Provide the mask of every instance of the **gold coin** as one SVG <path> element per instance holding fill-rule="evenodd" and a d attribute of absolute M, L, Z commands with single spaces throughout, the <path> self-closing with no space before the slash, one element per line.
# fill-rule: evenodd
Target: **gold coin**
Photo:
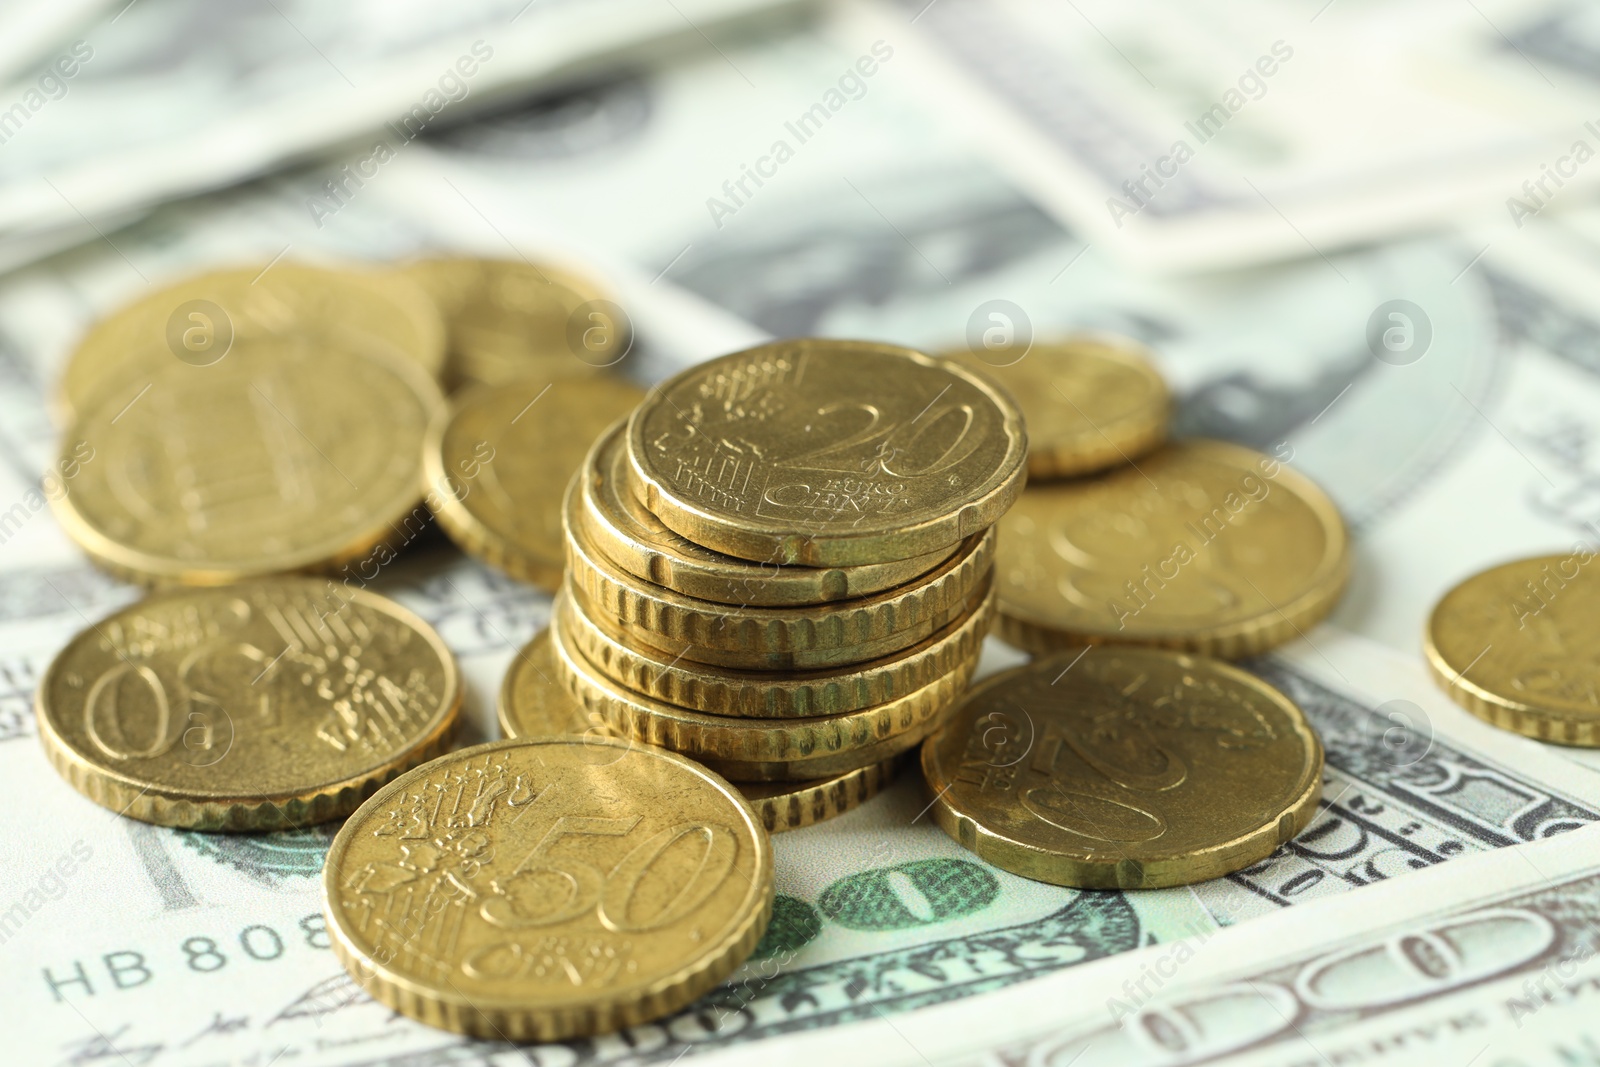
<path fill-rule="evenodd" d="M 429 420 L 442 401 L 436 384 L 412 363 L 323 346 L 305 348 L 294 342 L 263 342 L 212 367 L 193 367 L 174 360 L 151 373 L 131 400 L 117 390 L 102 391 L 80 415 L 66 437 L 61 462 L 85 446 L 94 454 L 52 506 L 66 531 L 97 562 L 119 575 L 146 582 L 212 585 L 268 574 L 327 567 L 359 560 L 368 579 L 394 555 L 389 545 L 414 538 L 427 523 L 420 505 L 422 440 Z"/>
<path fill-rule="evenodd" d="M 299 826 L 344 817 L 385 780 L 442 752 L 459 717 L 463 688 L 455 660 L 438 635 L 423 621 L 386 598 L 326 579 L 278 578 L 223 588 L 159 592 L 84 629 L 57 655 L 37 688 L 35 700 L 40 738 L 49 761 L 79 792 L 109 809 L 149 822 L 192 829 L 257 830 Z"/>
<path fill-rule="evenodd" d="M 548 630 L 542 631 L 520 651 L 502 685 L 496 712 L 502 732 L 509 738 L 560 735 L 623 737 L 598 714 L 585 709 L 561 684 Z M 892 781 L 900 761 L 894 757 L 828 777 L 812 780 L 772 782 L 732 782 L 770 833 L 777 833 L 830 819 L 860 805 Z"/>
<path fill-rule="evenodd" d="M 972 608 L 987 590 L 994 556 L 993 529 L 974 536 L 933 572 L 907 585 L 855 600 L 808 607 L 738 607 L 699 600 L 653 584 L 624 570 L 594 548 L 577 518 L 580 490 L 575 479 L 566 502 L 568 581 L 592 616 L 615 636 L 694 661 L 738 669 L 815 669 L 889 656 L 924 640 Z"/>
<path fill-rule="evenodd" d="M 751 810 L 726 781 L 680 756 L 615 739 L 558 737 L 494 742 L 462 750 L 415 769 L 381 789 L 341 828 L 328 853 L 321 884 L 334 953 L 360 985 L 382 1004 L 429 1025 L 488 1039 L 548 1042 L 600 1033 L 664 1017 L 717 985 L 749 955 L 767 926 L 774 898 L 771 842 Z"/>
<path fill-rule="evenodd" d="M 404 278 L 358 268 L 332 269 L 279 261 L 265 270 L 258 267 L 217 270 L 189 277 L 123 307 L 96 323 L 80 341 L 62 373 L 57 400 L 58 418 L 69 424 L 96 393 L 136 375 L 151 376 L 172 362 L 203 366 L 229 362 L 237 345 L 299 340 L 313 344 L 327 343 L 346 350 L 405 357 L 436 378 L 444 366 L 444 329 L 436 309 L 421 290 Z"/>
<path fill-rule="evenodd" d="M 977 655 L 993 621 L 998 595 L 991 582 L 986 597 L 973 612 L 959 617 L 922 642 L 880 660 L 813 671 L 764 671 L 736 670 L 692 662 L 689 655 L 673 656 L 652 650 L 648 645 L 619 641 L 580 610 L 565 614 L 564 635 L 589 662 L 624 686 L 675 705 L 713 714 L 770 719 L 842 714 L 884 704 L 931 683 Z"/>
<path fill-rule="evenodd" d="M 1082 335 L 1054 344 L 1034 344 L 1022 354 L 1006 349 L 984 353 L 958 353 L 953 358 L 996 379 L 1008 390 L 1025 417 L 1029 442 L 1028 471 L 1030 479 L 1047 479 L 1086 474 L 1119 465 L 1149 452 L 1165 439 L 1171 404 L 1168 388 L 1144 348 L 1132 340 L 1112 335 Z"/>
<path fill-rule="evenodd" d="M 959 545 L 909 559 L 849 567 L 818 568 L 738 559 L 697 545 L 663 525 L 627 488 L 627 457 L 624 427 L 618 427 L 598 440 L 583 468 L 584 478 L 571 520 L 602 555 L 633 575 L 693 598 L 744 607 L 807 606 L 865 596 L 905 584 L 930 571 L 952 555 Z"/>
<path fill-rule="evenodd" d="M 422 260 L 405 266 L 400 272 L 430 294 L 443 316 L 448 330 L 450 378 L 453 385 L 497 384 L 531 373 L 544 376 L 584 374 L 620 362 L 631 345 L 630 325 L 597 285 L 568 271 L 545 264 L 464 257 Z"/>
<path fill-rule="evenodd" d="M 1593 549 L 1579 542 L 1570 552 L 1509 562 L 1470 577 L 1447 593 L 1433 610 L 1425 637 L 1427 656 L 1435 678 L 1457 703 L 1496 726 L 1545 741 L 1592 747 L 1600 746 L 1600 569 Z"/>
<path fill-rule="evenodd" d="M 712 715 L 673 706 L 634 691 L 611 679 L 579 653 L 564 633 L 570 603 L 563 594 L 557 598 L 550 633 L 558 678 L 586 709 L 599 714 L 612 729 L 626 737 L 667 748 L 704 761 L 784 764 L 797 769 L 793 776 L 806 779 L 825 777 L 887 758 L 909 748 L 931 731 L 971 678 L 977 662 L 976 655 L 952 672 L 889 703 L 842 715 L 777 719 L 738 718 Z M 767 774 L 740 777 L 771 780 Z"/>
<path fill-rule="evenodd" d="M 567 488 L 597 435 L 632 411 L 644 394 L 637 386 L 608 374 L 581 378 L 528 375 L 474 390 L 435 416 L 424 450 L 429 504 L 444 529 L 465 551 L 515 576 L 554 592 L 564 571 L 565 543 L 562 527 L 562 506 Z"/>
<path fill-rule="evenodd" d="M 1001 589 L 999 636 L 1035 654 L 1088 643 L 1151 644 L 1232 658 L 1265 650 L 1294 637 L 1330 611 L 1343 589 L 1349 566 L 1348 534 L 1336 507 L 1317 486 L 1279 461 L 1239 446 L 1213 441 L 1192 440 L 1173 443 L 1131 465 L 1093 478 L 1030 487 L 1002 521 L 996 569 Z"/>
<path fill-rule="evenodd" d="M 1100 648 L 1046 658 L 988 679 L 974 690 L 921 751 L 936 820 L 951 837 L 989 863 L 1027 878 L 1083 888 L 1153 888 L 1198 882 L 1237 870 L 1266 857 L 1309 824 L 1320 797 L 1324 752 L 1300 708 L 1263 681 L 1221 661 L 1151 649 Z"/>
<path fill-rule="evenodd" d="M 984 531 L 1005 512 L 1024 484 L 1027 443 L 1020 413 L 1001 389 L 955 364 L 888 344 L 818 339 L 778 341 L 694 366 L 658 386 L 629 422 L 628 449 L 634 492 L 664 524 L 700 545 L 745 559 L 828 567 L 878 563 L 932 553 Z"/>

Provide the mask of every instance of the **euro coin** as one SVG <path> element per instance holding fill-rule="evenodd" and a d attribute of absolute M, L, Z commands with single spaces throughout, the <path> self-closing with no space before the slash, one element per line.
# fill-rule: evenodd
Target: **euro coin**
<path fill-rule="evenodd" d="M 1054 884 L 1097 889 L 1158 888 L 1212 879 L 1262 860 L 1304 828 L 1315 813 L 1321 790 L 1323 750 L 1305 716 L 1287 697 L 1251 674 L 1217 660 L 1151 649 L 1098 648 L 1049 657 L 991 678 L 976 687 L 921 752 L 935 818 L 951 837 L 986 861 L 1011 873 Z"/>
<path fill-rule="evenodd" d="M 1257 653 L 1293 638 L 1332 610 L 1348 576 L 1350 542 L 1337 508 L 1316 485 L 1273 457 L 1223 442 L 1194 440 L 1172 443 L 1133 464 L 1096 477 L 1029 487 L 1001 523 L 996 569 L 1001 591 L 999 636 L 1035 654 L 1088 643 L 1148 644 L 1232 658 Z"/>
<path fill-rule="evenodd" d="M 884 704 L 925 686 L 976 656 L 992 623 L 997 597 L 991 582 L 988 594 L 975 610 L 956 619 L 920 643 L 881 659 L 812 671 L 735 670 L 692 661 L 690 653 L 674 657 L 639 643 L 619 640 L 583 612 L 574 610 L 564 616 L 564 634 L 587 660 L 621 684 L 674 705 L 714 714 L 768 719 L 842 714 Z"/>
<path fill-rule="evenodd" d="M 699 662 L 737 669 L 808 670 L 888 656 L 920 642 L 974 607 L 987 591 L 994 557 L 994 532 L 978 533 L 931 573 L 902 587 L 850 601 L 807 607 L 738 607 L 702 601 L 652 584 L 615 565 L 592 545 L 573 517 L 578 508 L 576 483 L 569 490 L 566 513 L 569 583 L 591 616 L 619 638 Z"/>
<path fill-rule="evenodd" d="M 1151 451 L 1165 439 L 1171 404 L 1169 391 L 1146 350 L 1132 340 L 1111 335 L 1081 335 L 1053 344 L 1036 343 L 1024 350 L 1007 348 L 954 356 L 964 364 L 992 376 L 1009 391 L 1024 415 L 1028 436 L 1028 473 L 1030 480 L 1076 476 L 1117 466 Z"/>
<path fill-rule="evenodd" d="M 504 680 L 496 709 L 502 733 L 509 738 L 563 735 L 622 737 L 599 714 L 586 710 L 561 684 L 548 629 L 537 634 L 519 653 Z M 800 781 L 733 783 L 771 834 L 818 823 L 849 811 L 877 793 L 893 779 L 899 760 L 892 758 L 824 778 Z"/>
<path fill-rule="evenodd" d="M 559 597 L 550 634 L 561 684 L 588 710 L 597 713 L 619 735 L 676 751 L 716 766 L 726 761 L 744 764 L 781 764 L 788 768 L 785 778 L 816 779 L 877 762 L 907 750 L 933 730 L 970 679 L 978 661 L 976 655 L 957 670 L 890 703 L 843 715 L 769 720 L 720 716 L 679 708 L 624 687 L 585 659 L 564 635 L 563 613 L 571 609 Z M 767 773 L 743 773 L 738 780 L 773 780 Z"/>
<path fill-rule="evenodd" d="M 423 453 L 428 482 L 427 501 L 445 530 L 465 551 L 515 576 L 554 592 L 564 571 L 565 543 L 562 528 L 562 507 L 567 488 L 597 435 L 629 413 L 644 392 L 625 380 L 608 375 L 571 378 L 526 375 L 495 386 L 475 389 L 435 416 Z"/>
<path fill-rule="evenodd" d="M 986 529 L 1009 507 L 1024 483 L 1027 442 L 1021 415 L 1000 388 L 963 368 L 907 349 L 868 342 L 804 339 L 775 342 L 694 366 L 658 386 L 629 420 L 628 449 L 633 490 L 663 523 L 689 540 L 719 552 L 756 561 L 828 567 L 879 563 L 937 552 Z"/>
<path fill-rule="evenodd" d="M 444 329 L 436 309 L 423 292 L 404 278 L 357 267 L 334 269 L 280 261 L 269 266 L 215 270 L 183 279 L 121 308 L 96 323 L 79 342 L 62 373 L 57 400 L 58 418 L 69 425 L 84 405 L 107 386 L 141 374 L 147 378 L 173 362 L 205 367 L 227 362 L 238 345 L 296 341 L 410 360 L 435 379 L 444 367 Z"/>
<path fill-rule="evenodd" d="M 221 588 L 157 593 L 86 628 L 52 662 L 35 692 L 40 738 L 49 761 L 77 791 L 118 813 L 162 825 L 211 830 L 258 830 L 301 826 L 346 816 L 383 781 L 442 752 L 458 719 L 463 689 L 456 662 L 437 634 L 419 618 L 385 598 L 326 579 L 279 578 Z"/>
<path fill-rule="evenodd" d="M 692 598 L 743 607 L 809 606 L 871 595 L 907 583 L 934 569 L 957 550 L 957 545 L 905 560 L 846 567 L 810 567 L 739 559 L 702 547 L 666 527 L 627 489 L 627 454 L 624 428 L 619 427 L 598 440 L 583 469 L 584 476 L 571 520 L 602 555 L 633 575 Z"/>
<path fill-rule="evenodd" d="M 602 1033 L 666 1016 L 717 985 L 751 953 L 769 921 L 774 896 L 771 841 L 749 806 L 724 779 L 675 754 L 607 738 L 536 738 L 495 742 L 457 751 L 410 772 L 381 789 L 341 828 L 328 852 L 321 883 L 333 951 L 357 982 L 380 1003 L 426 1024 L 490 1040 L 553 1041 Z"/>
<path fill-rule="evenodd" d="M 442 398 L 434 381 L 413 363 L 325 346 L 266 341 L 213 366 L 195 367 L 172 360 L 148 376 L 130 398 L 122 389 L 106 390 L 88 403 L 66 436 L 61 463 L 87 449 L 92 455 L 52 505 L 65 531 L 97 562 L 118 575 L 150 583 L 221 584 L 261 575 L 331 567 L 354 562 L 369 579 L 393 556 L 393 547 L 414 537 L 428 524 L 420 505 L 423 436 Z"/>
<path fill-rule="evenodd" d="M 1426 627 L 1426 655 L 1435 678 L 1458 704 L 1496 726 L 1545 741 L 1591 747 L 1600 746 L 1600 569 L 1594 548 L 1579 542 L 1570 552 L 1509 562 L 1476 574 L 1450 590 L 1437 604 Z"/>
<path fill-rule="evenodd" d="M 453 386 L 494 385 L 531 373 L 544 376 L 583 374 L 619 363 L 631 345 L 631 328 L 621 310 L 591 281 L 553 265 L 514 260 L 447 257 L 423 260 L 405 266 L 400 273 L 426 290 L 438 307 L 447 326 L 450 382 Z"/>

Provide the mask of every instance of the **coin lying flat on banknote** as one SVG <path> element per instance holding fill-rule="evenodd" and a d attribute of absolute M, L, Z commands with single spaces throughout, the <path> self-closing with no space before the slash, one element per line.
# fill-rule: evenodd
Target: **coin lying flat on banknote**
<path fill-rule="evenodd" d="M 260 266 L 212 271 L 181 280 L 121 308 L 95 324 L 81 340 L 61 374 L 57 399 L 58 417 L 67 424 L 100 390 L 138 374 L 154 374 L 175 361 L 203 367 L 228 361 L 235 345 L 300 339 L 314 345 L 325 343 L 358 352 L 384 354 L 409 359 L 436 379 L 444 367 L 444 327 L 427 294 L 401 276 L 356 268 L 332 269 L 280 261 L 263 270 Z"/>
<path fill-rule="evenodd" d="M 147 583 L 219 584 L 267 574 L 330 567 L 376 553 L 374 567 L 393 557 L 386 542 L 413 537 L 427 517 L 415 514 L 421 495 L 422 441 L 429 421 L 443 400 L 429 375 L 405 359 L 294 341 L 268 341 L 244 345 L 216 366 L 192 366 L 171 359 L 134 389 L 102 390 L 82 409 L 65 440 L 91 447 L 95 455 L 52 506 L 65 531 L 99 564 L 124 577 Z"/>
<path fill-rule="evenodd" d="M 578 497 L 568 519 L 603 555 L 629 573 L 693 598 L 744 607 L 817 605 L 873 594 L 904 584 L 934 569 L 960 547 L 954 545 L 926 555 L 861 566 L 819 568 L 740 559 L 705 548 L 666 527 L 628 490 L 625 427 L 620 427 L 598 440 L 585 464 Z"/>
<path fill-rule="evenodd" d="M 877 563 L 937 552 L 989 527 L 1013 502 L 1025 479 L 1026 437 L 1020 414 L 1003 390 L 956 364 L 892 345 L 821 338 L 775 342 L 699 364 L 660 384 L 629 420 L 628 452 L 634 492 L 664 524 L 701 546 L 750 560 L 825 567 Z"/>
<path fill-rule="evenodd" d="M 448 339 L 448 379 L 452 387 L 498 384 L 531 372 L 548 376 L 581 374 L 615 364 L 624 357 L 631 342 L 630 328 L 597 285 L 565 269 L 523 261 L 451 257 L 416 261 L 397 272 L 429 293 L 444 318 Z"/>
<path fill-rule="evenodd" d="M 1191 883 L 1221 876 L 1264 858 L 1308 825 L 1321 793 L 1323 748 L 1301 710 L 1280 692 L 1254 676 L 1220 661 L 1154 649 L 1092 648 L 1046 658 L 989 679 L 974 689 L 921 751 L 936 818 L 950 836 L 994 866 L 1037 880 L 1086 888 L 1151 888 Z"/>
<path fill-rule="evenodd" d="M 996 567 L 1001 589 L 1000 637 L 1035 653 L 1101 642 L 1160 645 L 1231 658 L 1259 652 L 1290 639 L 1331 610 L 1344 586 L 1349 566 L 1348 535 L 1336 507 L 1316 485 L 1275 458 L 1236 445 L 1206 440 L 1177 441 L 1127 466 L 1090 478 L 1029 487 L 1002 521 Z"/>
<path fill-rule="evenodd" d="M 1147 453 L 1165 439 L 1171 404 L 1169 391 L 1146 350 L 1131 339 L 1108 335 L 1082 335 L 1051 344 L 1036 343 L 1024 350 L 1001 348 L 991 351 L 957 353 L 952 357 L 995 378 L 1005 386 L 1025 416 L 1029 445 L 1028 472 L 1030 479 L 1047 479 L 1079 475 L 1117 466 Z"/>
<path fill-rule="evenodd" d="M 1545 741 L 1592 747 L 1600 746 L 1600 572 L 1600 564 L 1592 547 L 1576 545 L 1571 552 L 1508 562 L 1472 576 L 1446 593 L 1430 616 L 1425 637 L 1426 654 L 1435 679 L 1457 703 L 1496 726 Z"/>
<path fill-rule="evenodd" d="M 509 738 L 564 735 L 623 737 L 598 713 L 587 710 L 563 687 L 548 629 L 537 634 L 519 653 L 503 680 L 496 713 L 503 734 Z M 766 782 L 732 782 L 770 832 L 777 833 L 821 822 L 859 806 L 892 781 L 899 761 L 895 757 L 834 775 L 813 780 Z"/>
<path fill-rule="evenodd" d="M 722 778 L 675 754 L 614 739 L 559 737 L 495 742 L 458 751 L 407 773 L 377 792 L 341 829 L 329 850 L 323 874 L 324 901 L 335 953 L 357 981 L 379 1002 L 430 1025 L 490 1039 L 551 1041 L 609 1031 L 669 1014 L 718 984 L 750 954 L 768 924 L 774 897 L 771 841 L 745 800 Z"/>
<path fill-rule="evenodd" d="M 443 751 L 458 718 L 463 690 L 455 660 L 438 635 L 422 620 L 383 597 L 328 580 L 280 578 L 222 588 L 159 592 L 86 628 L 60 652 L 37 687 L 36 706 L 41 741 L 52 764 L 78 791 L 114 811 L 150 822 L 195 829 L 254 830 L 300 826 L 342 817 L 386 779 Z"/>
<path fill-rule="evenodd" d="M 561 378 L 534 374 L 475 389 L 434 418 L 423 454 L 429 489 L 428 501 L 443 528 L 466 552 L 551 592 L 559 586 L 566 559 L 561 510 L 567 487 L 598 434 L 627 415 L 645 394 L 638 386 L 608 374 Z"/>

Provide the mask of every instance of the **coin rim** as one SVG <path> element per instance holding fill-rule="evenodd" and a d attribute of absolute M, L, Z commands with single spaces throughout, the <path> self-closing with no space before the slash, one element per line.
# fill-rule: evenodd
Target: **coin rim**
<path fill-rule="evenodd" d="M 661 1018 L 692 1002 L 738 968 L 755 948 L 770 921 L 774 897 L 773 847 L 764 825 L 736 787 L 710 769 L 667 750 L 622 739 L 568 735 L 543 735 L 489 742 L 458 750 L 443 758 L 471 758 L 502 749 L 554 744 L 617 747 L 668 761 L 701 778 L 730 801 L 745 823 L 756 853 L 751 894 L 745 898 L 747 915 L 729 925 L 725 935 L 687 964 L 657 978 L 633 995 L 624 996 L 613 990 L 584 1002 L 544 1007 L 525 998 L 495 999 L 442 991 L 421 980 L 374 963 L 342 922 L 343 912 L 333 906 L 339 890 L 334 882 L 362 814 L 360 809 L 339 830 L 329 848 L 321 877 L 322 907 L 335 957 L 358 984 L 378 1001 L 408 1017 L 445 1030 L 489 1039 L 552 1041 L 597 1034 Z M 379 789 L 362 807 L 382 804 L 408 781 L 404 774 Z"/>
<path fill-rule="evenodd" d="M 1048 676 L 1059 665 L 1075 662 L 1066 652 L 1039 659 L 996 674 L 974 687 L 947 717 L 944 725 L 923 743 L 920 761 L 936 821 L 952 839 L 993 866 L 1033 880 L 1081 889 L 1151 889 L 1193 884 L 1237 871 L 1266 857 L 1305 828 L 1317 813 L 1326 756 L 1318 734 L 1301 708 L 1274 685 L 1226 661 L 1189 653 L 1150 648 L 1120 647 L 1105 649 L 1107 655 L 1160 658 L 1180 664 L 1186 671 L 1204 666 L 1248 687 L 1286 711 L 1295 732 L 1305 744 L 1308 758 L 1299 780 L 1279 814 L 1258 828 L 1181 855 L 1138 860 L 1128 856 L 1109 864 L 1003 836 L 956 806 L 951 797 L 953 782 L 938 774 L 937 748 L 946 731 L 958 722 L 966 706 L 1028 671 Z"/>
<path fill-rule="evenodd" d="M 247 831 L 303 827 L 345 817 L 390 779 L 445 752 L 460 723 L 466 688 L 456 658 L 432 625 L 400 604 L 379 594 L 345 586 L 353 601 L 395 618 L 421 636 L 444 665 L 445 697 L 415 742 L 381 762 L 341 778 L 267 796 L 223 793 L 208 797 L 103 766 L 69 744 L 58 731 L 46 703 L 70 652 L 82 641 L 100 636 L 103 623 L 168 600 L 288 584 L 325 586 L 314 578 L 270 577 L 224 587 L 174 588 L 157 592 L 106 615 L 75 634 L 55 656 L 36 686 L 33 703 L 39 738 L 48 761 L 69 784 L 91 800 L 118 813 L 150 823 L 184 829 Z"/>
<path fill-rule="evenodd" d="M 1272 480 L 1289 486 L 1317 517 L 1328 541 L 1322 560 L 1304 590 L 1286 602 L 1227 625 L 1129 635 L 1118 632 L 1094 632 L 1061 629 L 1029 612 L 1027 616 L 1006 604 L 1003 590 L 997 632 L 1006 642 L 1038 656 L 1089 645 L 1163 648 L 1222 659 L 1236 659 L 1265 652 L 1301 635 L 1305 628 L 1324 618 L 1335 607 L 1350 577 L 1351 545 L 1348 529 L 1335 503 L 1319 485 L 1280 459 L 1281 470 Z M 1241 455 L 1256 458 L 1275 458 L 1242 445 L 1203 437 L 1172 440 L 1162 447 Z M 1069 487 L 1072 483 L 1040 486 L 1041 493 Z M 997 557 L 997 569 L 1005 563 Z"/>
<path fill-rule="evenodd" d="M 1027 436 L 1021 415 L 1007 392 L 961 366 L 909 348 L 876 342 L 817 338 L 803 338 L 765 343 L 687 368 L 656 386 L 630 418 L 627 436 L 631 490 L 664 524 L 690 540 L 724 554 L 752 560 L 821 567 L 864 565 L 928 554 L 961 541 L 993 525 L 1021 492 L 1027 473 Z M 868 353 L 907 360 L 923 367 L 961 378 L 988 398 L 999 411 L 1008 446 L 993 475 L 974 493 L 941 512 L 908 522 L 902 517 L 885 517 L 880 524 L 831 533 L 800 533 L 794 526 L 769 523 L 750 516 L 724 516 L 677 495 L 665 481 L 648 471 L 641 457 L 646 453 L 644 423 L 663 399 L 670 403 L 670 391 L 706 372 L 706 367 L 784 350 L 859 356 Z"/>
<path fill-rule="evenodd" d="M 327 546 L 340 541 L 337 533 L 326 536 L 320 545 L 273 557 L 274 561 L 245 565 L 241 559 L 204 564 L 128 547 L 94 526 L 75 507 L 73 487 L 49 500 L 50 508 L 64 531 L 95 564 L 111 574 L 145 586 L 215 587 L 277 576 L 326 572 L 358 559 L 401 539 L 395 525 L 424 506 L 421 454 L 417 455 L 417 472 L 404 496 L 397 491 L 389 508 L 363 523 L 357 531 L 345 530 L 344 547 L 330 551 Z M 345 358 L 372 362 L 392 372 L 415 395 L 425 423 L 421 440 L 444 398 L 434 380 L 414 362 L 398 355 L 340 349 Z M 84 419 L 101 410 L 95 405 L 73 421 L 56 452 L 58 464 L 73 459 L 68 450 L 74 443 L 89 442 L 89 437 L 79 431 Z M 106 391 L 94 394 L 96 400 L 113 394 Z"/>

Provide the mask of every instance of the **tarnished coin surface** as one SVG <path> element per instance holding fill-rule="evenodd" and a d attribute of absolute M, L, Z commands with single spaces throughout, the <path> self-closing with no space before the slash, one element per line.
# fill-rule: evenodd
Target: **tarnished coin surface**
<path fill-rule="evenodd" d="M 1029 445 L 1028 471 L 1030 479 L 1048 479 L 1079 475 L 1114 467 L 1145 454 L 1165 440 L 1171 405 L 1169 390 L 1144 348 L 1129 338 L 1088 333 L 1051 344 L 1035 343 L 1023 351 L 1002 348 L 994 351 L 956 353 L 952 357 L 997 379 L 1010 393 L 1025 416 Z"/>
<path fill-rule="evenodd" d="M 620 363 L 631 343 L 631 327 L 623 313 L 595 283 L 550 264 L 466 257 L 447 257 L 416 261 L 398 272 L 427 291 L 444 317 L 448 339 L 448 379 L 453 387 L 497 384 L 530 373 L 548 376 L 582 374 Z"/>
<path fill-rule="evenodd" d="M 598 713 L 587 710 L 562 686 L 548 631 L 541 631 L 521 650 L 504 679 L 497 707 L 498 724 L 507 738 L 565 735 L 623 737 Z M 732 782 L 770 833 L 777 833 L 815 824 L 854 809 L 892 782 L 901 759 L 891 758 L 824 778 L 798 781 Z"/>
<path fill-rule="evenodd" d="M 441 752 L 458 718 L 463 688 L 454 658 L 431 626 L 386 598 L 327 579 L 277 578 L 222 588 L 166 591 L 151 596 L 82 630 L 57 656 L 36 689 L 40 738 L 51 763 L 80 793 L 117 812 L 154 823 L 197 829 L 252 830 L 299 826 L 346 816 L 384 780 Z"/>
<path fill-rule="evenodd" d="M 1437 604 L 1429 620 L 1424 642 L 1434 677 L 1457 703 L 1497 726 L 1548 742 L 1600 747 L 1600 564 L 1592 547 L 1581 542 L 1565 553 L 1507 562 L 1470 577 L 1448 592 Z"/>
<path fill-rule="evenodd" d="M 696 543 L 723 553 L 762 562 L 828 567 L 878 563 L 933 553 L 985 529 L 1003 514 L 1023 485 L 1027 443 L 1021 415 L 1004 391 L 955 363 L 886 344 L 819 339 L 776 341 L 694 366 L 659 385 L 629 421 L 628 444 L 633 490 L 662 523 Z"/>
<path fill-rule="evenodd" d="M 129 397 L 121 389 L 100 393 L 80 414 L 65 440 L 95 453 L 52 506 L 65 531 L 100 564 L 123 576 L 149 583 L 219 584 L 267 574 L 328 567 L 362 558 L 386 543 L 410 539 L 427 518 L 420 508 L 423 442 L 428 422 L 442 401 L 435 382 L 412 362 L 320 345 L 275 341 L 245 346 L 220 363 L 199 368 L 170 359 Z"/>
<path fill-rule="evenodd" d="M 355 352 L 403 357 L 437 378 L 444 366 L 444 327 L 433 304 L 415 284 L 398 275 L 357 268 L 338 269 L 278 261 L 270 265 L 214 270 L 183 279 L 121 308 L 97 322 L 79 342 L 62 373 L 57 394 L 57 416 L 68 425 L 94 395 L 109 387 L 128 386 L 135 394 L 148 378 L 128 383 L 129 378 L 153 374 L 174 361 L 195 366 L 219 366 L 234 358 L 241 345 L 297 341 L 315 346 L 324 343 Z"/>
<path fill-rule="evenodd" d="M 668 528 L 646 508 L 628 488 L 625 428 L 620 426 L 600 439 L 586 462 L 580 492 L 569 520 L 613 563 L 639 577 L 692 598 L 740 606 L 808 606 L 866 596 L 905 584 L 931 571 L 958 550 L 958 545 L 909 559 L 847 567 L 814 567 L 739 559 L 703 547 Z"/>
<path fill-rule="evenodd" d="M 1343 589 L 1349 566 L 1349 540 L 1336 506 L 1314 483 L 1271 456 L 1223 442 L 1192 440 L 1172 443 L 1130 465 L 1095 477 L 1031 486 L 1001 522 L 996 572 L 1001 591 L 1000 637 L 1034 652 L 1105 642 L 1158 645 L 1231 658 L 1259 652 L 1291 639 L 1331 610 Z"/>
<path fill-rule="evenodd" d="M 323 875 L 324 900 L 335 953 L 362 987 L 387 1006 L 430 1025 L 496 1040 L 551 1041 L 604 1032 L 666 1016 L 718 984 L 750 954 L 768 923 L 774 897 L 771 841 L 749 806 L 724 779 L 678 755 L 612 738 L 549 737 L 495 742 L 450 753 L 381 788 L 341 829 L 328 853 Z"/>
<path fill-rule="evenodd" d="M 429 489 L 427 500 L 443 528 L 464 550 L 509 573 L 553 592 L 559 586 L 565 563 L 562 508 L 568 485 L 598 435 L 633 410 L 645 391 L 616 376 L 559 377 L 528 375 L 472 390 L 434 418 L 423 453 Z"/>
<path fill-rule="evenodd" d="M 1061 653 L 995 676 L 976 687 L 922 750 L 922 764 L 939 824 L 958 842 L 992 864 L 1028 878 L 1084 888 L 1155 888 L 1212 879 L 1263 859 L 1308 825 L 1320 797 L 1324 751 L 1303 713 L 1283 694 L 1254 676 L 1220 661 L 1155 649 L 1091 648 L 1085 653 Z"/>

